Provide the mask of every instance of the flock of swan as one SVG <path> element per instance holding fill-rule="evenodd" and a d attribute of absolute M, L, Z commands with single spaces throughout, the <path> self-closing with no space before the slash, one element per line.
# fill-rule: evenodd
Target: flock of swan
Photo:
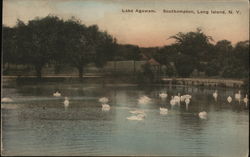
<path fill-rule="evenodd" d="M 179 92 L 178 95 L 172 96 L 170 102 L 171 106 L 180 105 L 182 101 L 183 102 L 184 102 L 186 106 L 186 109 L 188 109 L 188 105 L 190 104 L 192 96 L 188 94 L 182 95 L 181 96 Z M 145 114 L 144 110 L 135 110 L 129 112 L 134 115 L 131 116 L 126 118 L 126 119 L 131 120 L 143 120 L 146 116 L 146 112 Z M 102 97 L 97 100 L 101 103 L 103 112 L 104 111 L 109 111 L 111 107 L 110 107 L 109 103 L 108 105 L 109 99 L 106 97 Z M 138 104 L 148 104 L 153 100 L 147 96 L 141 96 L 138 100 Z M 207 119 L 208 113 L 205 111 L 203 111 L 198 113 L 199 118 L 203 119 Z M 159 110 L 160 110 L 160 114 L 164 115 L 168 114 L 168 109 L 165 107 L 160 107 Z M 165 101 L 168 96 L 169 95 L 165 92 L 163 92 L 159 94 L 159 97 Z M 239 90 L 238 93 L 235 94 L 235 100 L 239 101 L 240 103 L 241 99 L 241 93 Z M 216 102 L 218 97 L 218 92 L 217 90 L 212 94 L 215 100 Z M 68 107 L 69 105 L 69 101 L 67 97 L 65 97 L 64 103 L 65 107 Z M 248 100 L 248 96 L 246 95 L 244 99 L 243 97 L 243 101 L 247 106 Z M 53 93 L 53 97 L 54 96 L 58 97 L 62 95 L 59 92 Z M 228 103 L 231 103 L 233 99 L 231 98 L 233 97 L 229 96 L 227 98 Z"/>
<path fill-rule="evenodd" d="M 187 109 L 189 104 L 190 104 L 192 96 L 187 94 L 181 96 L 179 92 L 178 95 L 172 96 L 170 102 L 171 106 L 180 105 L 182 101 L 183 102 L 185 103 Z M 145 112 L 142 110 L 135 110 L 129 112 L 134 115 L 126 118 L 129 120 L 143 120 L 146 116 Z M 109 103 L 108 105 L 109 99 L 106 97 L 101 97 L 103 98 L 99 98 L 99 102 L 101 103 L 103 112 L 104 111 L 109 111 L 111 107 L 110 107 Z M 243 98 L 242 99 L 241 91 L 237 91 L 239 92 L 234 95 L 235 100 L 240 102 L 243 100 L 247 107 L 248 101 L 248 95 L 246 94 L 247 95 Z M 138 104 L 148 104 L 150 103 L 152 99 L 147 96 L 141 96 L 138 100 Z M 206 119 L 208 114 L 207 113 L 206 111 L 203 111 L 198 113 L 199 118 L 204 119 Z M 160 114 L 164 114 L 163 115 L 168 113 L 168 109 L 165 107 L 160 107 L 159 110 L 160 110 Z M 66 108 L 69 107 L 69 99 L 68 97 L 64 97 L 64 101 L 63 103 Z M 166 100 L 166 99 L 168 96 L 169 95 L 165 92 L 161 93 L 159 95 L 160 98 Z M 5 97 L 1 99 L 1 102 L 13 102 L 13 100 L 11 98 Z M 216 102 L 218 97 L 218 92 L 217 89 L 212 95 L 214 98 Z M 60 92 L 56 91 L 53 95 L 55 97 L 60 97 L 62 96 Z M 228 96 L 227 99 L 228 103 L 231 103 L 233 99 L 231 96 Z"/>
<path fill-rule="evenodd" d="M 247 107 L 247 105 L 249 100 L 248 99 L 248 95 L 246 94 L 244 98 L 242 98 L 241 91 L 239 90 L 237 94 L 236 92 L 234 96 L 236 101 L 241 102 L 243 100 L 243 101 Z M 217 101 L 218 95 L 218 91 L 216 90 L 213 94 L 213 96 L 215 100 L 216 101 Z M 227 99 L 228 103 L 231 103 L 233 99 L 231 96 L 228 96 Z"/>

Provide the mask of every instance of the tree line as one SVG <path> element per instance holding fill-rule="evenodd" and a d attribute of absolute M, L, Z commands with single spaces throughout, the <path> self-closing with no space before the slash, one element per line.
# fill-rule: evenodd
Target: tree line
<path fill-rule="evenodd" d="M 136 45 L 124 45 L 118 44 L 115 38 L 106 32 L 99 30 L 97 25 L 86 26 L 77 19 L 73 17 L 67 20 L 63 20 L 55 16 L 50 15 L 43 18 L 36 18 L 29 21 L 26 25 L 23 21 L 18 20 L 16 25 L 12 27 L 3 26 L 3 64 L 8 63 L 15 64 L 32 65 L 36 71 L 37 76 L 40 78 L 42 75 L 42 70 L 46 64 L 51 64 L 58 66 L 70 65 L 78 69 L 80 79 L 83 76 L 84 68 L 88 63 L 94 63 L 98 67 L 103 67 L 107 61 L 132 60 L 142 60 L 141 48 Z M 217 76 L 227 78 L 249 78 L 249 41 L 240 41 L 234 47 L 229 40 L 221 40 L 213 45 L 213 38 L 205 34 L 201 29 L 197 28 L 198 30 L 186 33 L 180 32 L 168 38 L 176 40 L 173 44 L 155 48 L 155 52 L 150 56 L 166 67 L 166 74 L 170 77 L 176 75 L 180 77 L 189 77 L 194 69 L 204 73 L 208 76 Z"/>
<path fill-rule="evenodd" d="M 104 65 L 106 61 L 112 59 L 114 53 L 116 48 L 116 39 L 104 31 L 100 31 L 97 25 L 86 26 L 74 17 L 65 21 L 55 16 L 48 16 L 44 18 L 36 18 L 30 21 L 26 24 L 22 21 L 18 19 L 16 26 L 12 27 L 12 28 L 4 26 L 3 29 L 3 58 L 4 64 L 7 63 L 31 65 L 35 68 L 37 76 L 40 78 L 42 74 L 42 70 L 46 64 L 63 65 L 68 64 L 78 69 L 80 79 L 83 75 L 83 68 L 89 63 L 94 63 L 98 68 Z"/>
<path fill-rule="evenodd" d="M 173 76 L 175 70 L 180 77 L 189 77 L 195 68 L 200 72 L 205 72 L 206 76 L 217 76 L 225 78 L 249 78 L 249 40 L 245 41 L 241 41 L 237 43 L 233 47 L 231 42 L 227 40 L 222 40 L 217 42 L 213 45 L 213 38 L 205 34 L 201 29 L 197 28 L 197 30 L 193 32 L 184 33 L 180 32 L 175 35 L 170 37 L 171 39 L 175 39 L 175 43 L 165 46 L 161 48 L 157 49 L 157 51 L 153 56 L 157 61 L 163 65 L 167 66 L 167 72 L 169 76 Z M 174 63 L 176 70 L 170 64 L 171 62 Z"/>

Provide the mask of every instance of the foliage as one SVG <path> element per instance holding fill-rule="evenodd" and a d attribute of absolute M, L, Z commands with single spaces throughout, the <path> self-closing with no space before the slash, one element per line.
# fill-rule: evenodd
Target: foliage
<path fill-rule="evenodd" d="M 196 66 L 196 64 L 194 63 L 196 63 L 194 58 L 193 57 L 188 55 L 184 55 L 180 54 L 175 63 L 176 69 L 179 76 L 184 77 L 189 77 L 191 73 L 192 73 Z"/>
<path fill-rule="evenodd" d="M 208 63 L 205 67 L 205 72 L 207 76 L 215 76 L 219 75 L 219 71 L 221 70 L 220 67 L 219 62 L 218 64 L 217 60 L 213 59 L 215 60 L 213 60 L 209 62 Z"/>
<path fill-rule="evenodd" d="M 226 59 L 226 62 L 229 62 L 223 67 L 222 72 L 222 76 L 226 78 L 248 78 L 249 76 L 249 70 L 245 69 L 241 64 L 240 60 L 239 60 L 235 58 L 231 59 Z"/>
<path fill-rule="evenodd" d="M 171 38 L 176 40 L 177 49 L 178 53 L 179 56 L 177 58 L 175 62 L 176 68 L 180 76 L 187 77 L 191 74 L 194 69 L 199 69 L 200 62 L 205 61 L 207 61 L 207 55 L 212 48 L 210 41 L 214 40 L 209 36 L 203 33 L 201 29 L 197 28 L 196 32 L 192 32 L 184 33 L 180 32 L 175 35 L 170 37 Z"/>
<path fill-rule="evenodd" d="M 37 76 L 40 78 L 42 74 L 42 69 L 46 64 L 51 63 L 57 66 L 65 64 L 69 64 L 77 68 L 79 72 L 79 77 L 82 77 L 83 71 L 83 67 L 87 64 L 93 62 L 100 67 L 104 65 L 106 61 L 113 57 L 115 49 L 116 41 L 113 37 L 106 32 L 103 32 L 95 25 L 87 27 L 74 17 L 66 21 L 64 21 L 55 16 L 50 15 L 43 18 L 36 18 L 25 23 L 19 20 L 14 28 L 4 27 L 3 31 L 4 33 L 4 56 L 6 62 L 18 64 L 27 64 L 32 65 L 36 68 Z"/>
<path fill-rule="evenodd" d="M 118 60 L 139 60 L 140 58 L 140 50 L 138 46 L 132 45 L 124 45 L 118 44 L 120 45 L 117 45 L 116 53 L 114 54 L 115 58 L 113 59 Z"/>
<path fill-rule="evenodd" d="M 35 69 L 38 77 L 41 77 L 43 67 L 47 64 L 54 64 L 58 71 L 67 64 L 77 68 L 79 72 L 79 77 L 82 77 L 86 64 L 93 63 L 99 68 L 104 66 L 107 61 L 112 60 L 138 60 L 142 59 L 140 54 L 144 52 L 148 59 L 153 58 L 163 66 L 165 66 L 164 72 L 169 77 L 174 76 L 176 72 L 179 77 L 189 77 L 194 70 L 203 71 L 209 76 L 219 76 L 227 78 L 240 78 L 249 79 L 249 41 L 240 41 L 234 47 L 229 40 L 222 40 L 212 45 L 213 38 L 207 35 L 200 29 L 186 33 L 180 32 L 169 38 L 175 39 L 175 43 L 160 48 L 156 47 L 150 48 L 140 48 L 135 45 L 124 45 L 118 44 L 115 38 L 106 32 L 99 29 L 97 25 L 86 26 L 79 20 L 73 17 L 65 21 L 55 16 L 50 15 L 43 18 L 36 18 L 29 21 L 26 25 L 22 20 L 17 20 L 17 24 L 13 27 L 3 26 L 3 58 L 4 66 L 6 63 L 32 65 Z M 143 68 L 143 73 L 140 74 L 140 77 L 144 77 L 149 81 L 154 81 L 154 74 L 149 64 L 146 64 Z"/>

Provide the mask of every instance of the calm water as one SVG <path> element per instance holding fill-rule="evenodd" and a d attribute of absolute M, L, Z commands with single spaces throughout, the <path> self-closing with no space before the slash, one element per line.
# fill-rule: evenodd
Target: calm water
<path fill-rule="evenodd" d="M 106 86 L 94 84 L 74 83 L 34 83 L 19 85 L 6 81 L 3 83 L 3 97 L 9 97 L 13 99 L 14 103 L 2 103 L 3 137 L 3 141 L 4 155 L 157 155 L 180 156 L 212 156 L 235 157 L 247 156 L 249 143 L 249 108 L 245 104 L 234 101 L 230 104 L 226 102 L 226 97 L 234 94 L 239 89 L 218 89 L 219 95 L 217 102 L 213 99 L 212 94 L 215 89 L 208 89 L 194 87 L 174 86 L 154 86 L 148 87 L 126 86 Z M 192 99 L 188 109 L 182 104 L 173 108 L 169 105 L 170 96 L 177 95 L 178 91 L 182 94 L 192 94 Z M 143 109 L 147 115 L 143 121 L 134 121 L 125 119 L 133 114 L 128 112 L 136 109 Z M 110 98 L 111 111 L 102 111 L 101 105 L 98 101 L 99 98 L 104 96 Z M 152 99 L 152 103 L 142 105 L 138 104 L 137 99 L 145 94 Z M 202 111 L 208 112 L 208 118 L 205 120 L 200 119 L 196 114 Z M 161 100 L 158 95 L 162 91 L 167 91 L 169 97 L 165 100 Z M 159 107 L 166 107 L 170 110 L 167 115 L 160 115 Z M 64 96 L 69 97 L 70 104 L 68 108 L 63 106 Z M 63 97 L 59 98 L 51 96 L 57 89 L 62 93 Z"/>

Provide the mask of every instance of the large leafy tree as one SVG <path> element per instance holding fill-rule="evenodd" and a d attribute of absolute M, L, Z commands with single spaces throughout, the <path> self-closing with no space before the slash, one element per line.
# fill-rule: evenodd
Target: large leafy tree
<path fill-rule="evenodd" d="M 37 77 L 41 79 L 42 73 L 42 71 L 43 67 L 53 59 L 60 45 L 57 43 L 60 38 L 60 33 L 62 32 L 59 32 L 60 28 L 63 23 L 64 22 L 57 17 L 53 16 L 48 16 L 42 19 L 38 18 L 34 19 L 35 20 L 30 20 L 26 26 L 23 22 L 18 22 L 20 23 L 17 27 L 16 42 L 17 40 L 17 50 L 20 55 L 21 53 L 20 61 L 24 64 L 29 64 L 35 67 Z"/>
<path fill-rule="evenodd" d="M 233 50 L 235 58 L 239 59 L 241 62 L 241 66 L 243 66 L 248 72 L 249 70 L 249 40 L 245 40 L 247 41 L 242 41 L 238 42 L 234 48 L 234 50 Z"/>
<path fill-rule="evenodd" d="M 116 40 L 110 35 L 106 32 L 103 32 L 99 30 L 98 26 L 94 25 L 88 27 L 82 24 L 79 20 L 73 18 L 65 22 L 64 31 L 64 37 L 67 41 L 64 46 L 65 48 L 66 58 L 65 62 L 66 62 L 77 68 L 79 73 L 79 77 L 81 78 L 83 77 L 84 67 L 88 64 L 94 62 L 98 67 L 102 67 L 106 62 L 108 60 L 112 59 L 115 50 Z"/>
<path fill-rule="evenodd" d="M 16 30 L 15 28 L 11 28 L 6 26 L 3 26 L 2 33 L 3 31 L 3 37 L 2 35 L 3 42 L 2 47 L 3 45 L 2 53 L 3 61 L 3 65 L 5 65 L 7 63 L 12 63 L 16 64 L 18 61 L 18 57 L 19 59 L 16 49 Z"/>
<path fill-rule="evenodd" d="M 245 78 L 249 78 L 249 41 L 239 41 L 233 49 L 230 55 L 230 57 L 226 57 L 224 62 L 223 71 L 222 70 L 223 77 L 234 78 L 241 78 L 241 79 Z"/>
<path fill-rule="evenodd" d="M 207 57 L 206 57 L 210 52 L 212 46 L 210 42 L 211 41 L 213 40 L 212 37 L 208 36 L 204 33 L 203 33 L 201 29 L 197 28 L 196 32 L 192 32 L 184 33 L 180 32 L 175 35 L 170 37 L 170 38 L 175 39 L 176 43 L 175 43 L 178 47 L 178 51 L 179 57 L 177 57 L 177 59 L 175 63 L 178 73 L 180 76 L 184 76 L 186 77 L 190 75 L 192 71 L 191 69 L 198 69 L 201 67 L 200 64 L 203 61 L 207 61 Z"/>
<path fill-rule="evenodd" d="M 100 67 L 104 65 L 106 61 L 112 59 L 115 50 L 116 40 L 106 32 L 100 31 L 96 25 L 87 27 L 78 20 L 74 18 L 64 21 L 55 16 L 50 15 L 44 18 L 36 18 L 30 21 L 26 24 L 19 20 L 14 28 L 4 27 L 4 41 L 5 61 L 12 62 L 18 64 L 26 64 L 31 65 L 35 68 L 37 77 L 41 79 L 43 67 L 49 63 L 56 65 L 62 65 L 69 64 L 78 69 L 79 73 L 79 77 L 82 77 L 84 66 L 89 63 L 93 62 Z"/>
<path fill-rule="evenodd" d="M 86 35 L 87 28 L 86 26 L 81 24 L 80 21 L 73 19 L 69 19 L 71 20 L 66 21 L 64 25 L 64 35 L 63 37 L 65 42 L 64 47 L 65 55 L 64 59 L 66 63 L 68 63 L 74 67 L 76 67 L 78 69 L 79 73 L 79 77 L 82 77 L 83 73 L 83 67 L 87 64 L 88 64 L 90 60 L 90 56 L 89 56 L 93 50 L 94 49 L 90 46 L 88 45 L 90 44 Z"/>
<path fill-rule="evenodd" d="M 114 60 L 115 52 L 116 54 L 118 46 L 116 42 L 116 39 L 114 38 L 106 32 L 99 32 L 99 37 L 96 42 L 97 42 L 95 56 L 94 62 L 96 66 L 100 68 L 104 66 L 108 60 Z"/>

